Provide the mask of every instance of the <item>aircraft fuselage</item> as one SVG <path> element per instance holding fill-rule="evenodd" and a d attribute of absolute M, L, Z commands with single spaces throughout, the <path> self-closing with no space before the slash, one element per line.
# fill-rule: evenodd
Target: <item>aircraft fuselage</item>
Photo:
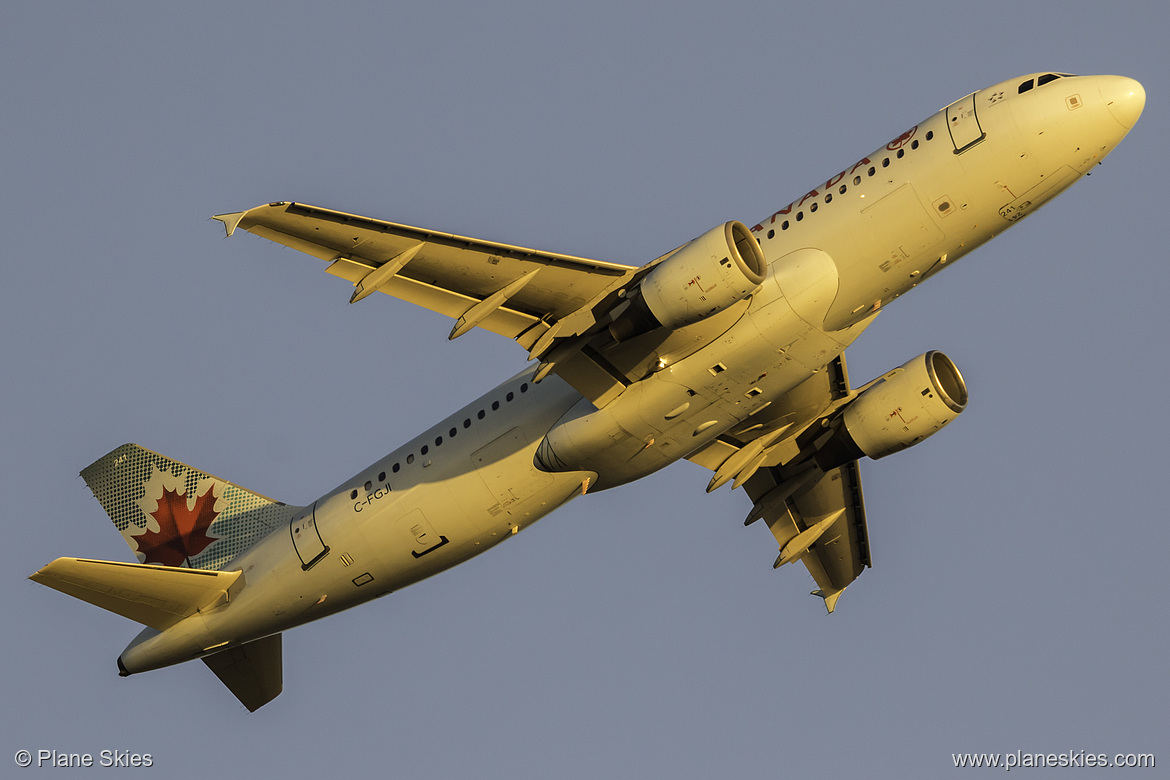
<path fill-rule="evenodd" d="M 814 376 L 845 350 L 887 304 L 1032 212 L 1083 176 L 1122 139 L 1142 109 L 1126 96 L 1136 82 L 1118 77 L 1065 77 L 1019 92 L 1024 76 L 975 93 L 931 115 L 880 148 L 845 167 L 752 228 L 769 266 L 768 278 L 750 299 L 654 342 L 651 372 L 600 410 L 555 374 L 534 383 L 534 368 L 518 374 L 317 499 L 225 567 L 242 571 L 246 584 L 229 606 L 190 617 L 163 632 L 145 629 L 118 660 L 126 674 L 165 666 L 265 637 L 391 592 L 461 563 L 513 535 L 576 496 L 630 482 L 698 452 Z"/>

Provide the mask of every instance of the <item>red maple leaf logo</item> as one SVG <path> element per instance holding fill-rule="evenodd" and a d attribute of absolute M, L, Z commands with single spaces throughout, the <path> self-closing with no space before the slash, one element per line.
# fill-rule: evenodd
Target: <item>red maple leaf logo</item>
<path fill-rule="evenodd" d="M 913 127 L 899 136 L 887 144 L 886 148 L 891 151 L 894 151 L 904 146 L 912 139 L 918 128 L 918 124 Z"/>
<path fill-rule="evenodd" d="M 214 508 L 216 501 L 212 485 L 204 494 L 196 497 L 193 508 L 189 508 L 186 493 L 181 495 L 176 491 L 164 488 L 161 496 L 157 500 L 157 509 L 150 515 L 157 521 L 159 528 L 157 532 L 147 529 L 136 537 L 139 552 L 145 555 L 145 562 L 177 567 L 181 567 L 185 562 L 190 567 L 190 558 L 199 554 L 218 539 L 208 535 L 207 531 L 218 515 Z"/>

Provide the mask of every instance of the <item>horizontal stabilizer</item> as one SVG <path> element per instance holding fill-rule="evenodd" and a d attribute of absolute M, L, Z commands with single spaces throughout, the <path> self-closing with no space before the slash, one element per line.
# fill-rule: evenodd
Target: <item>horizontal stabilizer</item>
<path fill-rule="evenodd" d="M 231 600 L 245 584 L 240 571 L 216 571 L 60 557 L 30 576 L 32 580 L 160 631 L 199 611 L 214 608 Z"/>
<path fill-rule="evenodd" d="M 283 690 L 282 667 L 282 641 L 280 633 L 202 658 L 204 662 L 240 701 L 250 711 L 254 711 L 279 695 Z"/>

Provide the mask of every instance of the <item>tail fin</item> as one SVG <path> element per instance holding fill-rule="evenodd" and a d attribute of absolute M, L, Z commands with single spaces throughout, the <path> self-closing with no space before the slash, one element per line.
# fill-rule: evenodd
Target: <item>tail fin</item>
<path fill-rule="evenodd" d="M 82 477 L 142 563 L 217 571 L 264 535 L 290 520 L 299 507 L 291 507 L 134 444 L 125 444 L 96 461 L 81 472 Z"/>
<path fill-rule="evenodd" d="M 30 576 L 32 580 L 161 631 L 198 611 L 216 607 L 231 600 L 245 584 L 241 571 L 226 572 L 60 557 Z"/>

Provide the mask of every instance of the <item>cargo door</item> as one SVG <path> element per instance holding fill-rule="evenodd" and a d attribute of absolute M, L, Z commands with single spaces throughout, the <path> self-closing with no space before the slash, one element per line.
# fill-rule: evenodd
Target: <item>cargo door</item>
<path fill-rule="evenodd" d="M 409 538 L 412 556 L 417 559 L 449 543 L 449 538 L 437 533 L 420 509 L 415 509 L 399 521 L 399 525 Z"/>

